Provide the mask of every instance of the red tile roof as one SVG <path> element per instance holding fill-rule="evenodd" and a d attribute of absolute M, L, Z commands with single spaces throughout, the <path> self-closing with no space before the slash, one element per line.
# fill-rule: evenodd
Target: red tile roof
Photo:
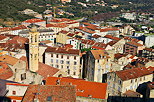
<path fill-rule="evenodd" d="M 68 86 L 64 85 L 66 86 L 62 85 L 64 86 L 60 85 L 30 85 L 27 90 L 24 97 L 22 102 L 33 102 L 35 98 L 39 99 L 39 102 L 47 102 L 47 98 L 50 97 L 51 97 L 52 101 L 53 102 L 76 102 L 76 91 L 75 86 L 70 86 L 70 85 Z"/>
<path fill-rule="evenodd" d="M 142 41 L 134 38 L 133 38 L 125 36 L 124 35 L 124 39 L 127 40 L 135 42 L 137 42 Z"/>
<path fill-rule="evenodd" d="M 146 50 L 150 52 L 154 52 L 154 49 L 150 48 L 146 48 L 143 50 Z"/>
<path fill-rule="evenodd" d="M 118 42 L 119 41 L 111 41 L 106 44 L 112 46 Z"/>
<path fill-rule="evenodd" d="M 96 32 L 85 27 L 79 26 L 80 27 L 75 27 L 78 29 L 91 34 L 92 34 Z"/>
<path fill-rule="evenodd" d="M 114 58 L 118 59 L 124 57 L 125 57 L 129 54 L 124 54 L 118 53 L 114 55 Z"/>
<path fill-rule="evenodd" d="M 121 39 L 117 37 L 113 37 L 112 35 L 106 35 L 103 37 L 108 38 L 114 40 L 119 40 Z"/>
<path fill-rule="evenodd" d="M 6 85 L 10 85 L 21 86 L 30 86 L 28 84 L 24 84 L 14 83 L 6 83 Z"/>
<path fill-rule="evenodd" d="M 0 40 L 2 40 L 6 38 L 7 38 L 7 36 L 1 35 L 0 36 Z"/>
<path fill-rule="evenodd" d="M 39 75 L 43 76 L 44 79 L 48 78 L 46 77 L 51 77 L 56 74 L 59 70 L 58 68 L 55 68 L 45 64 L 39 62 L 39 68 L 37 72 Z"/>
<path fill-rule="evenodd" d="M 8 98 L 10 98 L 12 100 L 22 100 L 24 98 L 20 96 L 8 96 Z"/>
<path fill-rule="evenodd" d="M 48 77 L 51 77 L 56 74 L 59 70 L 58 68 L 55 68 L 40 62 L 39 63 L 39 67 L 37 73 L 40 75 L 45 79 Z M 23 56 L 19 59 L 26 62 L 27 70 L 28 68 L 28 61 L 26 57 L 24 56 Z"/>
<path fill-rule="evenodd" d="M 134 42 L 128 42 L 125 44 L 127 44 L 139 47 L 140 46 L 144 46 L 144 45 Z"/>
<path fill-rule="evenodd" d="M 68 34 L 67 33 L 69 32 L 67 31 L 63 30 L 58 33 Z"/>
<path fill-rule="evenodd" d="M 18 30 L 23 29 L 27 29 L 27 27 L 23 25 L 19 25 L 19 26 L 11 28 L 11 30 Z"/>
<path fill-rule="evenodd" d="M 104 32 L 113 31 L 119 31 L 119 29 L 117 28 L 104 28 L 106 29 L 101 29 L 100 32 Z"/>
<path fill-rule="evenodd" d="M 91 52 L 93 55 L 95 59 L 108 58 L 110 58 L 105 51 L 106 50 L 91 50 Z"/>
<path fill-rule="evenodd" d="M 12 57 L 8 55 L 2 55 L 4 56 L 0 56 L 0 61 L 3 62 L 7 63 L 8 64 L 13 66 L 14 65 L 20 60 L 14 57 Z"/>
<path fill-rule="evenodd" d="M 102 36 L 96 34 L 92 36 L 94 38 L 98 38 Z"/>
<path fill-rule="evenodd" d="M 66 23 L 59 23 L 57 24 L 47 24 L 46 27 L 53 27 L 64 28 L 68 26 Z"/>
<path fill-rule="evenodd" d="M 37 19 L 29 19 L 23 22 L 28 23 L 34 23 L 41 22 L 45 22 L 45 20 Z"/>
<path fill-rule="evenodd" d="M 13 72 L 9 66 L 5 63 L 4 62 L 0 62 L 0 68 L 1 66 L 0 71 L 0 79 L 6 79 L 4 80 L 8 79 L 13 76 Z"/>
<path fill-rule="evenodd" d="M 46 50 L 46 52 L 57 53 L 67 54 L 80 55 L 80 50 L 74 49 L 68 49 L 62 48 L 58 47 L 60 48 L 56 47 L 58 48 L 54 47 L 48 47 Z"/>
<path fill-rule="evenodd" d="M 79 79 L 69 78 L 64 78 L 52 77 L 48 77 L 46 81 L 46 85 L 56 85 L 59 80 L 60 85 L 75 85 L 76 87 L 77 92 L 76 94 L 77 96 L 86 97 L 97 98 L 102 99 L 106 99 L 107 85 L 108 84 L 104 83 L 92 82 Z"/>
<path fill-rule="evenodd" d="M 152 71 L 148 70 L 149 69 L 142 67 L 144 68 L 136 68 L 124 70 L 115 72 L 119 78 L 123 80 L 123 81 L 133 79 L 144 76 L 151 74 L 152 74 Z"/>
<path fill-rule="evenodd" d="M 49 21 L 52 22 L 58 22 L 56 23 L 61 22 L 68 22 L 73 21 L 74 23 L 74 20 L 72 20 L 65 18 L 57 18 L 59 19 L 55 18 Z"/>

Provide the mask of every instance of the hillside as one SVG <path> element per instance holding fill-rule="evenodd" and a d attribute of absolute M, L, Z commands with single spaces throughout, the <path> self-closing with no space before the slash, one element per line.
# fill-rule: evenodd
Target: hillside
<path fill-rule="evenodd" d="M 28 8 L 31 9 L 35 10 L 33 11 L 41 12 L 45 9 L 43 8 L 42 8 L 35 6 L 32 4 L 28 4 L 27 0 L 0 0 L 0 8 L 1 6 L 0 11 L 0 18 L 4 19 L 9 18 L 13 18 L 14 20 L 18 20 L 22 21 L 28 18 L 32 18 L 30 16 L 24 15 L 19 13 L 19 11 L 21 11 Z"/>

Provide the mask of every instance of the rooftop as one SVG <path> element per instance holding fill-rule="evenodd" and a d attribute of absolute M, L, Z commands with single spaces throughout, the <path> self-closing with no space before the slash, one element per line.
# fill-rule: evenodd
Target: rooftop
<path fill-rule="evenodd" d="M 35 98 L 39 99 L 39 102 L 53 101 L 54 102 L 68 102 L 69 99 L 69 102 L 75 102 L 76 100 L 76 93 L 75 86 L 57 85 L 30 85 L 27 90 L 24 97 L 23 96 L 23 101 L 21 102 L 27 102 L 28 99 L 29 102 L 33 102 Z"/>
<path fill-rule="evenodd" d="M 86 81 L 81 79 L 67 78 L 52 77 L 48 77 L 46 81 L 46 85 L 58 85 L 56 84 L 60 83 L 60 85 L 75 85 L 76 87 L 76 94 L 77 96 L 86 97 L 97 98 L 102 99 L 106 99 L 107 85 L 106 83 L 102 83 L 94 82 Z"/>
<path fill-rule="evenodd" d="M 91 50 L 91 52 L 93 55 L 95 59 L 110 58 L 105 51 L 106 50 Z"/>
<path fill-rule="evenodd" d="M 144 67 L 142 68 L 136 68 L 119 71 L 114 72 L 117 74 L 119 78 L 122 78 L 120 79 L 124 81 L 127 80 L 134 79 L 140 77 L 148 75 L 153 73 L 153 72 Z"/>
<path fill-rule="evenodd" d="M 48 47 L 46 50 L 46 52 L 56 53 L 67 54 L 79 55 L 80 54 L 80 50 L 74 49 L 65 48 L 57 47 L 58 48 L 54 47 Z"/>

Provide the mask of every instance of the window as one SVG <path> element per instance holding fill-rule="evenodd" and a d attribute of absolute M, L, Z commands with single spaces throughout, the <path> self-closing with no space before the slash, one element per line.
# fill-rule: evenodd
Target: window
<path fill-rule="evenodd" d="M 76 60 L 76 56 L 74 56 L 74 60 Z"/>
<path fill-rule="evenodd" d="M 69 56 L 67 56 L 67 59 L 69 59 Z"/>
<path fill-rule="evenodd" d="M 35 54 L 35 60 L 37 60 L 37 54 Z"/>
<path fill-rule="evenodd" d="M 70 64 L 70 61 L 66 61 L 66 64 Z"/>
<path fill-rule="evenodd" d="M 57 53 L 56 58 L 58 58 L 58 54 Z"/>
<path fill-rule="evenodd" d="M 62 60 L 59 62 L 62 64 L 64 64 L 64 61 Z"/>
<path fill-rule="evenodd" d="M 60 66 L 58 65 L 54 66 L 57 68 Z"/>
<path fill-rule="evenodd" d="M 68 69 L 68 74 L 70 74 L 70 69 Z"/>
<path fill-rule="evenodd" d="M 51 54 L 51 57 L 53 57 L 53 54 Z"/>
<path fill-rule="evenodd" d="M 135 82 L 137 82 L 137 79 L 135 79 Z"/>
<path fill-rule="evenodd" d="M 35 42 L 37 42 L 37 35 L 35 35 Z"/>
<path fill-rule="evenodd" d="M 77 62 L 74 61 L 74 65 L 77 65 Z"/>
<path fill-rule="evenodd" d="M 142 81 L 142 77 L 141 76 L 140 81 Z"/>
<path fill-rule="evenodd" d="M 76 75 L 76 72 L 73 72 L 73 75 Z"/>
<path fill-rule="evenodd" d="M 21 75 L 21 80 L 27 79 L 26 78 L 26 73 L 22 74 Z"/>
<path fill-rule="evenodd" d="M 144 79 L 145 81 L 145 77 L 144 75 Z"/>
<path fill-rule="evenodd" d="M 61 58 L 63 58 L 63 55 L 61 55 Z"/>
<path fill-rule="evenodd" d="M 53 63 L 53 59 L 51 59 L 51 63 Z"/>
<path fill-rule="evenodd" d="M 16 95 L 16 91 L 12 91 L 12 94 L 15 95 Z"/>
<path fill-rule="evenodd" d="M 99 59 L 98 58 L 97 63 L 99 63 Z"/>
<path fill-rule="evenodd" d="M 61 69 L 63 69 L 63 65 L 61 65 Z"/>
<path fill-rule="evenodd" d="M 118 80 L 119 84 L 121 84 L 121 80 Z"/>
<path fill-rule="evenodd" d="M 133 80 L 131 80 L 131 83 L 133 83 Z"/>
<path fill-rule="evenodd" d="M 67 66 L 67 69 L 69 69 L 69 66 Z"/>

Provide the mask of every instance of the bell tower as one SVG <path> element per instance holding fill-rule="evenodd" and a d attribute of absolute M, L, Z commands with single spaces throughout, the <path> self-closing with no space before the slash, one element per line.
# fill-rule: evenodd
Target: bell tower
<path fill-rule="evenodd" d="M 32 25 L 32 26 L 29 33 L 29 67 L 30 71 L 35 72 L 37 71 L 39 66 L 38 67 L 39 61 L 39 31 L 38 33 L 36 25 Z"/>

